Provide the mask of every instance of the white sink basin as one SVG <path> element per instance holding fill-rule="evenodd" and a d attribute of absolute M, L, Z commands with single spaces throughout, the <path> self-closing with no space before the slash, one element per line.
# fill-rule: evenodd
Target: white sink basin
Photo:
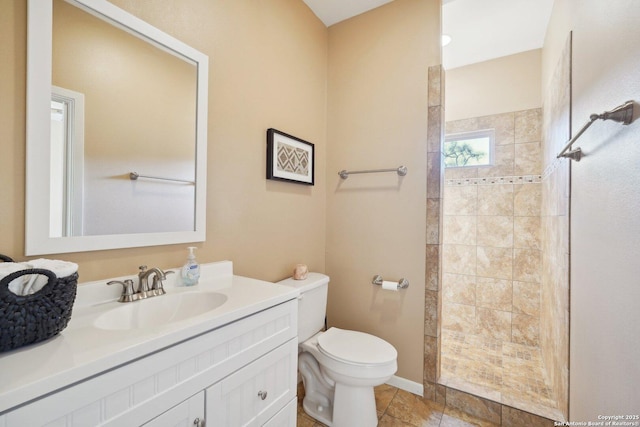
<path fill-rule="evenodd" d="M 214 292 L 185 292 L 174 294 L 168 294 L 138 301 L 125 303 L 100 315 L 94 322 L 95 327 L 107 330 L 124 330 L 144 328 L 152 328 L 157 326 L 180 321 L 200 315 L 223 305 L 227 299 L 226 295 Z"/>

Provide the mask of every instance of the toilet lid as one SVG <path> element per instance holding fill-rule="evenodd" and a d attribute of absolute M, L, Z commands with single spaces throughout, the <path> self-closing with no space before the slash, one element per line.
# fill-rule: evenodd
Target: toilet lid
<path fill-rule="evenodd" d="M 397 357 L 397 351 L 392 345 L 380 338 L 366 333 L 340 329 L 333 327 L 318 336 L 318 349 L 330 357 L 338 359 L 347 363 L 352 363 L 372 365 L 385 364 L 394 361 Z"/>

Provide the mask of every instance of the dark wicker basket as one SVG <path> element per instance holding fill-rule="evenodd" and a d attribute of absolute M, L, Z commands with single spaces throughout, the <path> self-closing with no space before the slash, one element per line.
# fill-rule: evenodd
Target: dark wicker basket
<path fill-rule="evenodd" d="M 66 327 L 71 317 L 72 309 L 76 294 L 78 276 L 77 272 L 64 278 L 57 278 L 55 274 L 49 270 L 43 269 L 26 269 L 9 274 L 0 280 L 0 352 L 7 351 L 30 344 L 45 340 L 57 334 Z M 28 274 L 40 274 L 48 277 L 48 282 L 37 292 L 30 295 L 22 296 L 17 295 L 10 291 L 8 287 L 9 283 L 19 277 Z M 4 255 L 1 259 L 11 261 Z"/>

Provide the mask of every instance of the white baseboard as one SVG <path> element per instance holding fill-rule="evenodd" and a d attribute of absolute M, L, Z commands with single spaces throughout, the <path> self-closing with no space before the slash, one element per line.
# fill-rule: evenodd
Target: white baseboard
<path fill-rule="evenodd" d="M 400 377 L 394 375 L 390 380 L 385 383 L 390 385 L 419 396 L 423 397 L 423 384 L 419 383 Z"/>

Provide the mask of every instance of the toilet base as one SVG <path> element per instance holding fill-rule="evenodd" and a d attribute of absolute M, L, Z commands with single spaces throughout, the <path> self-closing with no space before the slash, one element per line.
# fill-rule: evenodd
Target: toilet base
<path fill-rule="evenodd" d="M 360 387 L 351 386 L 337 383 L 335 387 L 332 427 L 375 427 L 378 423 L 376 408 L 375 403 L 374 388 L 370 386 Z"/>
<path fill-rule="evenodd" d="M 306 396 L 303 400 L 303 410 L 310 416 L 328 426 L 333 427 L 375 427 L 378 423 L 375 401 L 374 391 L 373 387 L 352 387 L 337 383 L 334 392 L 334 400 L 333 405 L 324 406 L 311 396 Z"/>
<path fill-rule="evenodd" d="M 333 406 L 325 406 L 319 405 L 306 397 L 303 400 L 303 408 L 306 414 L 318 421 L 330 427 L 336 425 L 332 423 L 333 416 Z"/>

